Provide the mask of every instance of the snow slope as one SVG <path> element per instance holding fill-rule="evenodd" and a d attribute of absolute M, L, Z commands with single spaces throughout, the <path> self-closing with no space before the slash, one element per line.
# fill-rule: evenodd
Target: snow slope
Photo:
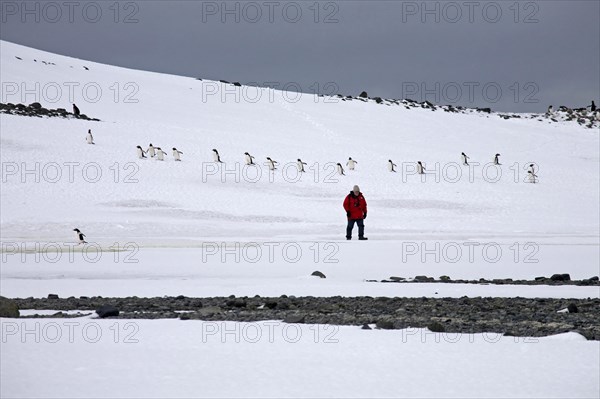
<path fill-rule="evenodd" d="M 504 120 L 493 114 L 458 114 L 322 98 L 304 94 L 292 103 L 293 94 L 267 89 L 241 88 L 238 100 L 233 85 L 113 67 L 47 53 L 0 41 L 1 102 L 41 102 L 44 107 L 70 109 L 72 101 L 97 122 L 0 115 L 0 154 L 2 161 L 0 294 L 6 297 L 92 295 L 115 296 L 312 295 L 429 296 L 433 297 L 504 296 L 585 298 L 600 296 L 599 287 L 424 284 L 381 284 L 364 281 L 394 276 L 449 275 L 454 278 L 525 278 L 569 272 L 576 279 L 599 274 L 599 133 L 568 122 L 550 123 L 529 118 Z M 1 397 L 599 397 L 599 342 L 586 342 L 576 333 L 538 339 L 500 337 L 493 335 L 435 336 L 426 330 L 364 331 L 355 327 L 275 325 L 275 340 L 268 340 L 268 323 L 216 323 L 173 321 L 91 320 L 87 319 L 2 320 Z M 367 242 L 346 241 L 342 199 L 358 183 L 368 200 Z M 167 161 L 137 160 L 134 147 L 151 143 L 167 150 Z M 334 175 L 331 163 L 344 162 L 350 155 L 360 163 L 345 176 Z M 438 170 L 422 179 L 413 173 L 417 159 Z M 527 164 L 536 162 L 540 184 L 524 183 Z M 308 163 L 307 173 L 297 182 L 293 164 L 298 157 Z M 462 150 L 480 165 L 470 170 L 458 164 Z M 75 246 L 75 226 L 86 233 L 90 246 Z M 260 166 L 247 168 L 242 164 L 245 150 L 254 155 Z M 282 164 L 272 175 L 263 163 L 268 155 Z M 502 154 L 500 168 L 485 166 L 497 152 Z M 283 328 L 300 329 L 301 337 L 296 344 Z M 182 163 L 172 161 L 171 147 L 184 151 Z M 391 157 L 398 165 L 398 174 L 387 172 L 386 163 Z M 217 148 L 226 164 L 214 164 L 211 149 Z M 93 130 L 96 145 L 85 144 L 86 130 Z M 308 276 L 316 268 L 327 275 L 326 280 Z M 97 88 L 103 90 L 97 101 L 91 101 Z M 335 342 L 324 342 L 333 330 Z M 253 344 L 254 331 L 263 337 Z"/>

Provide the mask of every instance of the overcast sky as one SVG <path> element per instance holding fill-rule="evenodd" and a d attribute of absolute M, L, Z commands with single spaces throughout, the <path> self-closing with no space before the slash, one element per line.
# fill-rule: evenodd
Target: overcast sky
<path fill-rule="evenodd" d="M 548 105 L 585 106 L 600 96 L 600 1 L 407 1 L 243 1 L 239 2 L 205 1 L 95 1 L 65 1 L 47 2 L 2 0 L 0 39 L 52 52 L 119 66 L 210 79 L 222 79 L 264 85 L 268 82 L 308 92 L 337 93 L 357 95 L 365 89 L 371 97 L 424 99 L 437 103 L 487 107 L 503 111 L 545 111 Z"/>

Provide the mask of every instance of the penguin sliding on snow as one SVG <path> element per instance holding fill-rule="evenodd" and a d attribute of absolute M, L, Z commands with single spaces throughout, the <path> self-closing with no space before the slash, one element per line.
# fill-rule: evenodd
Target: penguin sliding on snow
<path fill-rule="evenodd" d="M 139 159 L 144 159 L 146 158 L 145 153 L 147 152 L 143 150 L 141 146 L 138 145 L 136 148 L 137 148 L 137 154 Z"/>
<path fill-rule="evenodd" d="M 181 161 L 180 155 L 181 155 L 184 153 L 178 150 L 174 147 L 173 148 L 173 156 L 176 162 L 177 161 Z"/>
<path fill-rule="evenodd" d="M 91 132 L 91 129 L 89 129 L 86 138 L 87 144 L 95 144 L 93 140 L 93 136 Z"/>
<path fill-rule="evenodd" d="M 349 157 L 347 163 L 347 167 L 348 165 L 349 170 L 353 171 L 355 170 L 355 166 L 358 162 L 352 159 L 352 157 Z"/>
<path fill-rule="evenodd" d="M 164 161 L 164 157 L 166 154 L 160 147 L 156 147 L 156 159 L 160 161 Z"/>
<path fill-rule="evenodd" d="M 305 172 L 304 168 L 305 167 L 303 166 L 308 165 L 304 162 L 299 158 L 297 160 L 297 166 L 300 173 L 304 173 Z"/>
<path fill-rule="evenodd" d="M 463 164 L 464 165 L 468 165 L 466 166 L 470 165 L 468 163 L 468 159 L 471 159 L 463 152 L 461 153 L 461 157 Z"/>
<path fill-rule="evenodd" d="M 155 147 L 150 142 L 149 147 L 146 151 L 146 152 L 150 157 L 154 157 L 155 155 Z"/>
<path fill-rule="evenodd" d="M 420 174 L 425 174 L 425 168 L 420 160 L 419 162 L 418 160 L 417 165 L 417 173 Z"/>
<path fill-rule="evenodd" d="M 212 152 L 213 152 L 213 156 L 214 162 L 223 163 L 220 158 L 220 156 L 217 150 L 215 149 L 213 149 Z"/>
<path fill-rule="evenodd" d="M 245 152 L 244 155 L 245 155 L 245 159 L 246 165 L 255 165 L 253 161 L 254 159 L 253 155 L 252 157 L 248 152 Z"/>
<path fill-rule="evenodd" d="M 339 174 L 345 176 L 344 170 L 342 165 L 340 164 L 342 163 L 337 163 L 337 170 Z"/>
<path fill-rule="evenodd" d="M 272 171 L 276 169 L 276 164 L 277 166 L 278 162 L 273 160 L 269 157 L 267 157 L 267 162 L 270 170 Z"/>
<path fill-rule="evenodd" d="M 73 229 L 76 233 L 79 244 L 87 244 L 87 243 L 84 238 L 85 236 L 85 234 L 81 233 L 81 231 L 77 228 Z"/>
<path fill-rule="evenodd" d="M 393 163 L 391 159 L 389 160 L 388 161 L 388 170 L 391 172 L 396 172 L 395 168 L 397 165 Z"/>
<path fill-rule="evenodd" d="M 496 155 L 495 153 L 494 160 L 494 165 L 502 165 L 499 162 L 499 156 L 502 154 L 497 153 Z"/>

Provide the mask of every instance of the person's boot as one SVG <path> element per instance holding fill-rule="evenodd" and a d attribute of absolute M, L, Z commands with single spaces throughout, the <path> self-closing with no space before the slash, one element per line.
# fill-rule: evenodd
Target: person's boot
<path fill-rule="evenodd" d="M 368 238 L 363 236 L 359 237 L 359 240 L 368 240 Z"/>

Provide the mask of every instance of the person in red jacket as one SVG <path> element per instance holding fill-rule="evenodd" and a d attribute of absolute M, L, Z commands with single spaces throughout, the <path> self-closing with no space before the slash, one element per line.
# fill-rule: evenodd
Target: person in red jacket
<path fill-rule="evenodd" d="M 364 236 L 364 224 L 363 220 L 367 217 L 367 204 L 363 195 L 360 191 L 359 186 L 355 185 L 350 193 L 346 197 L 344 201 L 343 206 L 346 212 L 348 220 L 346 235 L 347 240 L 351 240 L 352 236 L 352 232 L 355 222 L 358 226 L 358 230 L 359 240 L 367 240 L 368 238 Z"/>

